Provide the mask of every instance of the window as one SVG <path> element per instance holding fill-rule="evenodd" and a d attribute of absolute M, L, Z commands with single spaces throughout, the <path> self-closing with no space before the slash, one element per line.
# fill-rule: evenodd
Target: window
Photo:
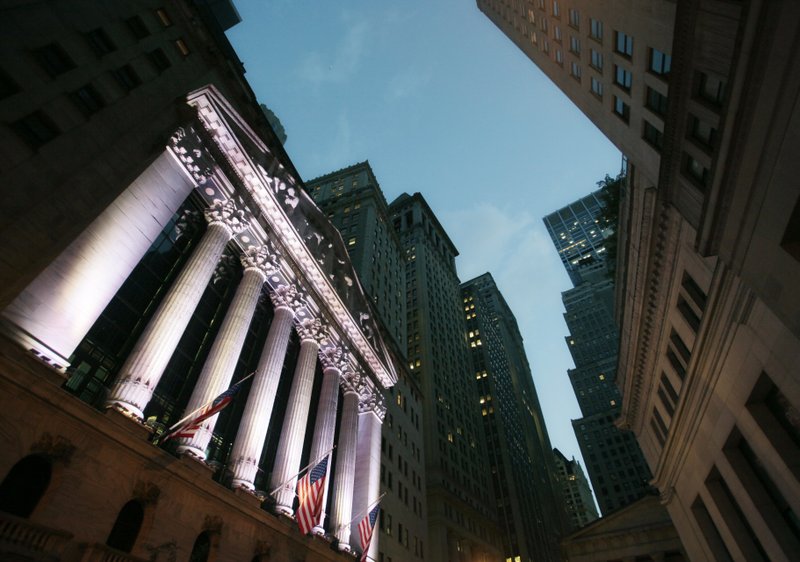
<path fill-rule="evenodd" d="M 629 105 L 625 103 L 622 99 L 617 96 L 614 96 L 614 113 L 618 116 L 622 118 L 626 123 L 629 122 L 630 113 L 630 109 Z"/>
<path fill-rule="evenodd" d="M 347 245 L 350 246 L 354 246 L 356 243 L 356 237 L 349 237 Z"/>
<path fill-rule="evenodd" d="M 175 45 L 178 50 L 181 54 L 181 55 L 185 57 L 189 55 L 190 51 L 184 40 L 179 38 L 175 41 Z"/>
<path fill-rule="evenodd" d="M 580 39 L 574 36 L 570 36 L 570 51 L 576 54 L 580 54 L 581 48 L 580 43 Z"/>
<path fill-rule="evenodd" d="M 595 77 L 591 77 L 591 91 L 598 97 L 602 98 L 603 94 L 603 83 Z"/>
<path fill-rule="evenodd" d="M 781 247 L 793 257 L 800 262 L 800 200 L 798 200 L 790 217 L 785 230 L 781 243 Z"/>
<path fill-rule="evenodd" d="M 704 310 L 706 305 L 707 295 L 690 275 L 684 271 L 681 285 L 683 289 L 700 311 Z"/>
<path fill-rule="evenodd" d="M 689 134 L 690 138 L 698 143 L 704 148 L 708 149 L 713 148 L 716 137 L 716 130 L 707 123 L 695 116 L 690 114 L 689 117 Z"/>
<path fill-rule="evenodd" d="M 140 502 L 135 500 L 131 500 L 123 506 L 119 513 L 108 537 L 106 541 L 106 545 L 126 553 L 130 553 L 134 546 L 143 522 L 144 516 L 144 510 Z"/>
<path fill-rule="evenodd" d="M 127 65 L 111 71 L 111 73 L 114 77 L 119 85 L 127 92 L 131 91 L 141 84 L 141 80 L 131 65 Z"/>
<path fill-rule="evenodd" d="M 576 62 L 572 62 L 571 65 L 571 76 L 579 80 L 580 80 L 581 76 L 581 69 L 580 65 Z"/>
<path fill-rule="evenodd" d="M 142 20 L 139 16 L 134 16 L 126 20 L 126 23 L 129 29 L 136 39 L 142 39 L 146 37 L 150 34 L 146 26 Z"/>
<path fill-rule="evenodd" d="M 33 51 L 34 56 L 42 68 L 52 77 L 58 76 L 76 67 L 75 64 L 63 48 L 56 43 L 51 43 Z"/>
<path fill-rule="evenodd" d="M 563 54 L 561 50 L 560 49 L 556 49 L 555 54 L 555 58 L 556 62 L 560 65 L 563 65 Z"/>
<path fill-rule="evenodd" d="M 156 10 L 156 14 L 159 20 L 164 27 L 168 27 L 172 26 L 172 21 L 165 9 L 161 8 L 161 9 Z"/>
<path fill-rule="evenodd" d="M 148 58 L 157 71 L 157 72 L 161 73 L 171 66 L 169 59 L 162 49 L 159 48 L 147 54 Z"/>
<path fill-rule="evenodd" d="M 554 25 L 554 40 L 561 42 L 562 40 L 562 34 L 560 26 L 556 25 L 555 27 Z"/>
<path fill-rule="evenodd" d="M 569 9 L 569 25 L 576 29 L 579 29 L 580 23 L 580 18 L 579 11 L 575 9 Z"/>
<path fill-rule="evenodd" d="M 632 57 L 633 47 L 633 38 L 629 35 L 623 32 L 615 31 L 615 51 L 620 54 L 629 58 Z"/>
<path fill-rule="evenodd" d="M 704 190 L 707 187 L 709 179 L 709 170 L 701 163 L 693 157 L 685 153 L 684 154 L 684 174 L 688 177 L 699 187 Z"/>
<path fill-rule="evenodd" d="M 0 511 L 22 518 L 29 518 L 45 493 L 50 483 L 52 471 L 50 462 L 38 455 L 31 455 L 23 458 L 12 467 L 0 485 Z"/>
<path fill-rule="evenodd" d="M 725 101 L 726 89 L 726 84 L 723 79 L 700 72 L 697 72 L 695 80 L 695 95 L 700 99 L 715 107 L 721 107 Z"/>
<path fill-rule="evenodd" d="M 648 121 L 644 119 L 643 124 L 643 138 L 652 146 L 660 152 L 663 147 L 663 133 Z"/>
<path fill-rule="evenodd" d="M 99 28 L 94 30 L 90 31 L 85 34 L 86 39 L 90 47 L 97 57 L 101 57 L 117 49 L 116 46 L 103 29 Z"/>
<path fill-rule="evenodd" d="M 69 94 L 71 100 L 85 116 L 89 116 L 101 110 L 105 105 L 105 101 L 91 84 L 88 84 Z"/>
<path fill-rule="evenodd" d="M 602 53 L 594 49 L 590 50 L 591 57 L 591 61 L 590 63 L 592 67 L 601 72 L 603 68 L 603 57 Z"/>
<path fill-rule="evenodd" d="M 603 35 L 603 25 L 602 21 L 590 18 L 590 37 L 602 43 Z"/>
<path fill-rule="evenodd" d="M 669 75 L 671 64 L 671 56 L 664 53 L 656 49 L 652 48 L 650 50 L 649 71 L 660 76 L 665 77 Z"/>
<path fill-rule="evenodd" d="M 549 47 L 549 41 L 546 39 L 544 39 L 542 43 L 542 49 L 544 53 L 549 53 L 550 48 Z"/>
<path fill-rule="evenodd" d="M 692 330 L 696 333 L 700 325 L 700 318 L 686 300 L 685 300 L 682 295 L 678 297 L 677 308 Z"/>
<path fill-rule="evenodd" d="M 56 125 L 40 110 L 26 116 L 12 124 L 13 129 L 30 147 L 35 149 L 45 144 L 56 137 L 60 132 Z"/>
<path fill-rule="evenodd" d="M 560 9 L 559 5 L 558 0 L 552 0 L 552 12 L 554 17 L 560 17 Z"/>
<path fill-rule="evenodd" d="M 667 108 L 667 97 L 663 95 L 659 92 L 647 86 L 645 106 L 658 115 L 662 116 L 666 114 Z"/>
<path fill-rule="evenodd" d="M 631 90 L 632 80 L 632 73 L 629 71 L 618 65 L 615 65 L 615 83 L 622 88 L 627 91 Z"/>

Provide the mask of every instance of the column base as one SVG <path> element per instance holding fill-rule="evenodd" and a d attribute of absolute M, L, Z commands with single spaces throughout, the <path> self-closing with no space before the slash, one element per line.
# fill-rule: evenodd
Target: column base
<path fill-rule="evenodd" d="M 134 405 L 117 400 L 116 400 L 106 402 L 106 409 L 113 409 L 130 418 L 141 423 L 144 417 L 143 411 Z"/>
<path fill-rule="evenodd" d="M 340 542 L 336 545 L 336 549 L 341 552 L 348 552 L 346 553 L 352 552 L 352 548 L 351 547 L 348 543 L 344 543 Z"/>
<path fill-rule="evenodd" d="M 240 488 L 252 493 L 256 490 L 253 483 L 245 480 L 234 478 L 231 483 L 231 489 L 238 489 Z"/>
<path fill-rule="evenodd" d="M 313 535 L 321 537 L 325 537 L 325 531 L 323 527 L 321 526 L 314 526 L 312 530 L 312 535 Z"/>
<path fill-rule="evenodd" d="M 198 448 L 186 445 L 180 445 L 177 449 L 177 453 L 181 455 L 188 455 L 200 461 L 205 462 L 206 458 L 205 451 L 202 451 Z"/>
<path fill-rule="evenodd" d="M 293 508 L 282 505 L 276 505 L 272 507 L 273 512 L 279 515 L 283 515 L 291 518 L 294 514 Z"/>

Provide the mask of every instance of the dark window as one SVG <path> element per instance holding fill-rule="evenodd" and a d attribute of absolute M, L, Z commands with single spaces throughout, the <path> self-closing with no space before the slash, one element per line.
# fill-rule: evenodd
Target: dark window
<path fill-rule="evenodd" d="M 721 107 L 725 101 L 726 93 L 726 84 L 723 79 L 700 72 L 697 72 L 695 78 L 695 93 L 697 97 L 711 105 L 717 107 Z"/>
<path fill-rule="evenodd" d="M 13 95 L 20 91 L 19 87 L 15 81 L 4 71 L 0 68 L 0 99 L 4 99 Z"/>
<path fill-rule="evenodd" d="M 603 68 L 603 57 L 602 53 L 594 49 L 591 49 L 591 60 L 590 65 L 601 72 Z"/>
<path fill-rule="evenodd" d="M 700 319 L 699 317 L 692 308 L 682 296 L 679 296 L 677 306 L 678 310 L 689 325 L 696 333 L 699 328 L 700 324 Z"/>
<path fill-rule="evenodd" d="M 652 413 L 651 427 L 653 427 L 661 445 L 663 447 L 666 441 L 666 437 L 668 436 L 668 427 L 665 423 L 660 413 L 657 408 L 654 408 Z M 652 423 L 655 422 L 654 427 Z"/>
<path fill-rule="evenodd" d="M 75 105 L 81 110 L 84 115 L 89 116 L 97 112 L 105 106 L 105 101 L 92 85 L 88 84 L 69 94 L 69 96 Z"/>
<path fill-rule="evenodd" d="M 673 345 L 685 363 L 688 364 L 691 356 L 690 351 L 678 333 L 674 330 L 671 330 L 670 341 Z"/>
<path fill-rule="evenodd" d="M 676 355 L 672 348 L 668 348 L 666 354 L 667 358 L 677 374 L 683 380 L 686 374 L 686 367 Z"/>
<path fill-rule="evenodd" d="M 684 153 L 684 165 L 683 167 L 685 175 L 693 181 L 697 186 L 703 190 L 708 186 L 709 178 L 710 174 L 708 169 L 700 162 L 688 154 Z"/>
<path fill-rule="evenodd" d="M 651 48 L 650 52 L 649 71 L 655 74 L 666 77 L 669 74 L 671 66 L 671 56 L 664 53 L 656 49 Z"/>
<path fill-rule="evenodd" d="M 148 36 L 150 33 L 146 26 L 142 20 L 139 16 L 134 16 L 126 20 L 126 24 L 133 35 L 138 39 L 142 39 Z"/>
<path fill-rule="evenodd" d="M 794 208 L 789 218 L 781 243 L 782 248 L 798 261 L 800 261 L 800 198 L 796 203 Z"/>
<path fill-rule="evenodd" d="M 716 137 L 716 130 L 704 121 L 693 115 L 689 115 L 689 134 L 690 138 L 696 141 L 703 148 L 709 149 L 714 147 Z"/>
<path fill-rule="evenodd" d="M 659 92 L 653 89 L 648 86 L 646 96 L 646 106 L 658 115 L 665 115 L 667 111 L 668 98 Z"/>
<path fill-rule="evenodd" d="M 135 500 L 131 500 L 122 507 L 116 519 L 105 544 L 122 552 L 130 553 L 134 546 L 143 522 L 144 516 L 144 509 L 140 502 Z"/>
<path fill-rule="evenodd" d="M 695 304 L 701 311 L 705 309 L 707 295 L 705 293 L 688 273 L 684 272 L 682 280 L 682 287 Z"/>
<path fill-rule="evenodd" d="M 615 65 L 615 83 L 622 88 L 626 90 L 630 90 L 632 83 L 632 73 L 629 71 L 618 65 Z"/>
<path fill-rule="evenodd" d="M 732 558 L 716 526 L 701 497 L 698 495 L 692 505 L 692 512 L 705 539 L 706 543 L 709 547 L 714 555 L 715 559 L 722 562 L 731 562 Z"/>
<path fill-rule="evenodd" d="M 86 39 L 89 45 L 96 56 L 101 57 L 117 49 L 116 46 L 104 30 L 100 28 L 90 31 L 85 34 Z"/>
<path fill-rule="evenodd" d="M 678 404 L 679 396 L 666 373 L 662 372 L 661 379 L 661 385 L 665 391 L 667 397 L 674 407 Z"/>
<path fill-rule="evenodd" d="M 22 459 L 12 467 L 0 486 L 0 511 L 24 518 L 29 518 L 49 486 L 51 478 L 51 464 L 42 457 L 37 455 L 31 455 Z"/>
<path fill-rule="evenodd" d="M 629 121 L 630 113 L 630 106 L 617 96 L 614 96 L 614 113 L 623 119 L 626 123 Z"/>
<path fill-rule="evenodd" d="M 615 51 L 620 54 L 629 58 L 632 56 L 633 48 L 633 38 L 629 35 L 623 32 L 615 31 Z"/>
<path fill-rule="evenodd" d="M 132 67 L 131 65 L 126 65 L 120 68 L 110 71 L 118 83 L 125 91 L 130 92 L 141 84 L 141 79 Z"/>
<path fill-rule="evenodd" d="M 644 119 L 643 124 L 643 138 L 652 146 L 660 152 L 663 147 L 663 133 L 648 121 Z"/>
<path fill-rule="evenodd" d="M 13 123 L 12 128 L 27 144 L 33 148 L 38 148 L 53 139 L 59 134 L 59 130 L 49 117 L 39 110 Z"/>
<path fill-rule="evenodd" d="M 148 53 L 147 55 L 150 61 L 157 71 L 158 73 L 162 73 L 172 65 L 169 59 L 163 50 L 159 48 L 155 50 Z"/>
<path fill-rule="evenodd" d="M 206 562 L 209 558 L 211 547 L 210 533 L 208 531 L 204 531 L 198 535 L 195 541 L 189 558 L 189 562 Z"/>
<path fill-rule="evenodd" d="M 33 53 L 37 61 L 42 67 L 51 77 L 55 77 L 75 68 L 75 64 L 64 49 L 56 43 L 51 43 L 33 51 Z"/>
<path fill-rule="evenodd" d="M 598 41 L 602 41 L 603 35 L 603 24 L 601 21 L 591 18 L 590 19 L 590 37 Z"/>

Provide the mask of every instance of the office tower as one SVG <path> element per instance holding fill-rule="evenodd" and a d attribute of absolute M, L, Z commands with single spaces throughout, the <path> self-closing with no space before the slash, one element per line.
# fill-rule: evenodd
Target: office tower
<path fill-rule="evenodd" d="M 637 499 L 651 490 L 648 484 L 650 473 L 633 434 L 619 429 L 614 424 L 621 407 L 620 393 L 615 383 L 619 336 L 614 317 L 614 285 L 607 268 L 607 237 L 613 233 L 616 227 L 604 211 L 603 190 L 599 190 L 545 217 L 544 222 L 566 269 L 577 286 L 561 294 L 565 310 L 564 318 L 570 333 L 564 338 L 575 365 L 568 373 L 583 417 L 571 421 L 602 513 L 606 514 Z"/>
<path fill-rule="evenodd" d="M 161 2 L 20 4 L 4 11 L 1 112 L 11 125 L 1 125 L 3 202 L 0 368 L 0 558 L 34 560 L 345 560 L 362 551 L 355 519 L 379 497 L 383 393 L 396 382 L 396 370 L 337 231 L 307 195 L 295 169 L 261 111 L 215 15 L 237 19 L 230 3 Z M 312 536 L 302 536 L 296 522 L 295 485 L 302 467 L 326 459 L 320 517 Z M 186 415 L 194 421 L 168 440 L 164 430 Z M 367 559 L 377 561 L 380 539 L 375 535 Z"/>
<path fill-rule="evenodd" d="M 423 447 L 422 392 L 406 366 L 406 332 L 405 257 L 398 234 L 393 227 L 387 203 L 377 180 L 368 162 L 363 162 L 306 182 L 308 192 L 340 232 L 362 286 L 377 312 L 378 324 L 398 366 L 398 379 L 387 399 L 387 411 L 382 433 L 381 492 L 385 494 L 381 501 L 379 554 L 385 562 L 424 559 L 427 541 L 427 524 L 424 451 Z"/>
<path fill-rule="evenodd" d="M 432 560 L 478 561 L 501 560 L 501 545 L 491 493 L 490 475 L 479 410 L 474 398 L 474 374 L 464 336 L 464 315 L 455 263 L 456 249 L 422 195 L 401 194 L 390 205 L 393 226 L 399 234 L 405 253 L 408 342 L 407 364 L 422 388 L 427 491 L 428 542 L 425 556 Z"/>
<path fill-rule="evenodd" d="M 480 407 L 504 556 L 506 560 L 561 560 L 559 542 L 566 526 L 566 515 L 551 451 L 551 447 L 529 365 L 515 317 L 489 272 L 462 284 L 461 293 L 474 375 L 473 399 Z"/>
<path fill-rule="evenodd" d="M 579 462 L 574 458 L 568 459 L 555 447 L 553 451 L 563 498 L 570 520 L 570 530 L 576 530 L 597 519 L 598 514 L 588 481 Z"/>
<path fill-rule="evenodd" d="M 604 203 L 602 199 L 602 190 L 598 190 L 561 209 L 544 217 L 545 226 L 558 251 L 561 260 L 573 284 L 577 286 L 581 281 L 581 271 L 587 271 L 599 267 L 605 262 L 606 240 L 610 235 L 615 225 L 610 225 L 603 213 Z"/>
<path fill-rule="evenodd" d="M 800 537 L 794 517 L 800 507 L 795 461 L 799 453 L 796 420 L 800 402 L 796 350 L 800 348 L 800 226 L 797 141 L 797 37 L 800 26 L 800 7 L 791 1 L 581 2 L 537 0 L 532 7 L 515 2 L 479 1 L 478 6 L 535 62 L 629 159 L 620 212 L 615 308 L 621 336 L 617 383 L 624 399 L 619 424 L 634 431 L 654 476 L 653 480 L 692 560 L 747 559 L 791 559 L 800 548 Z M 572 50 L 564 53 L 557 37 Z"/>

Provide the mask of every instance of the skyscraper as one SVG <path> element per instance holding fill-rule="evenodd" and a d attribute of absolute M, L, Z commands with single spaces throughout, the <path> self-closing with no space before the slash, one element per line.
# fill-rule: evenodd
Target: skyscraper
<path fill-rule="evenodd" d="M 381 329 L 392 353 L 400 364 L 396 386 L 387 398 L 387 411 L 381 438 L 381 489 L 383 496 L 378 527 L 381 534 L 379 553 L 385 561 L 424 560 L 428 540 L 427 511 L 423 438 L 425 428 L 422 415 L 422 393 L 407 364 L 405 276 L 405 255 L 398 235 L 393 226 L 387 202 L 369 163 L 362 162 L 308 181 L 306 185 L 309 193 L 340 232 L 362 286 L 371 300 Z"/>
<path fill-rule="evenodd" d="M 605 215 L 601 189 L 545 217 L 544 222 L 566 268 L 576 286 L 562 294 L 565 311 L 564 318 L 570 332 L 565 341 L 576 366 L 568 372 L 583 417 L 572 422 L 601 512 L 605 514 L 637 499 L 651 490 L 648 484 L 650 473 L 633 434 L 619 429 L 614 424 L 621 407 L 620 392 L 615 383 L 619 341 L 618 331 L 614 318 L 614 283 L 608 272 L 606 240 L 616 228 Z"/>
<path fill-rule="evenodd" d="M 666 506 L 691 560 L 791 559 L 800 548 L 795 514 L 800 512 L 800 494 L 794 464 L 799 452 L 797 414 L 800 404 L 796 349 L 800 349 L 800 198 L 798 144 L 797 36 L 800 31 L 800 6 L 790 0 L 733 2 L 652 0 L 639 2 L 538 0 L 532 5 L 513 1 L 479 0 L 478 5 L 627 157 L 629 165 L 620 210 L 615 308 L 621 340 L 617 381 L 623 401 L 619 425 L 634 430 Z"/>
<path fill-rule="evenodd" d="M 401 194 L 390 204 L 393 226 L 400 235 L 405 254 L 408 339 L 408 365 L 421 386 L 424 397 L 425 451 L 428 501 L 429 545 L 426 556 L 433 560 L 476 561 L 502 560 L 500 539 L 496 519 L 495 506 L 490 497 L 491 481 L 479 410 L 474 393 L 475 376 L 464 335 L 464 314 L 455 263 L 458 252 L 421 194 Z"/>
<path fill-rule="evenodd" d="M 575 458 L 567 459 L 557 448 L 552 450 L 555 458 L 562 494 L 570 520 L 570 529 L 575 530 L 598 518 L 598 514 L 594 502 L 591 489 L 581 466 Z"/>
<path fill-rule="evenodd" d="M 515 317 L 489 272 L 462 284 L 461 289 L 467 336 L 474 372 L 474 399 L 480 407 L 503 547 L 505 559 L 527 561 L 560 560 L 559 540 L 566 528 L 564 506 L 551 453 L 551 447 L 529 365 Z"/>

